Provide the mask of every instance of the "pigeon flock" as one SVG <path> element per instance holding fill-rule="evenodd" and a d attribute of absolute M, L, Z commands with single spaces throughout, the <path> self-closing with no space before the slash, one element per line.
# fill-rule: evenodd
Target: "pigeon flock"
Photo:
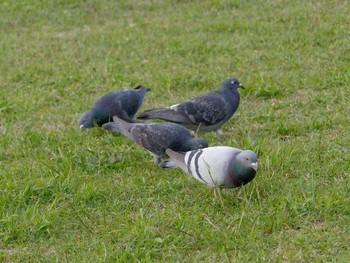
<path fill-rule="evenodd" d="M 196 136 L 198 132 L 208 132 L 213 131 L 220 135 L 225 135 L 220 129 L 233 115 L 239 106 L 240 96 L 238 89 L 245 87 L 235 78 L 230 78 L 223 81 L 220 89 L 167 107 L 148 110 L 136 115 L 137 120 L 133 119 L 142 103 L 146 94 L 150 89 L 139 85 L 133 89 L 129 89 L 114 91 L 104 95 L 97 100 L 90 110 L 82 114 L 79 120 L 80 129 L 92 128 L 96 126 L 102 126 L 102 128 L 125 136 L 132 141 L 145 149 L 153 156 L 155 164 L 162 168 L 179 168 L 200 182 L 211 187 L 230 188 L 239 187 L 253 180 L 257 171 L 257 154 L 250 150 L 243 150 L 226 146 L 215 146 L 209 147 L 207 141 Z M 162 122 L 143 122 L 138 120 L 151 120 L 156 119 L 165 120 Z M 194 138 L 188 129 L 196 132 Z"/>

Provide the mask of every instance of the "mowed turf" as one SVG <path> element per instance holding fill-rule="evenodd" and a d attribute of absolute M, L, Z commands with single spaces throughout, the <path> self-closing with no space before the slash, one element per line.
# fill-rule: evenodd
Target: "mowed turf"
<path fill-rule="evenodd" d="M 200 262 L 274 262 L 349 261 L 350 183 L 349 174 L 350 166 L 349 95 L 350 73 L 350 3 L 346 1 L 323 0 L 319 1 L 156 1 L 23 1 L 8 0 L 0 3 L 0 224 L 0 262 Z M 207 187 L 177 169 L 162 170 L 156 166 L 148 152 L 121 136 L 116 136 L 99 128 L 80 131 L 77 122 L 80 114 L 88 109 L 98 97 L 112 90 L 132 87 L 141 84 L 152 89 L 146 96 L 141 110 L 169 105 L 218 88 L 223 80 L 235 76 L 247 89 L 241 91 L 241 104 L 235 115 L 222 129 L 229 135 L 223 138 L 211 133 L 201 134 L 211 145 L 225 145 L 257 151 L 259 166 L 256 178 L 243 188 L 222 190 L 217 200 Z"/>

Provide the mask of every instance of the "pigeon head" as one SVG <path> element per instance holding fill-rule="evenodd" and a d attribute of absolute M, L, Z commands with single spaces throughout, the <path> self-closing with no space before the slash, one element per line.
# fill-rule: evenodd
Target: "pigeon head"
<path fill-rule="evenodd" d="M 90 111 L 84 112 L 81 116 L 79 120 L 80 129 L 83 130 L 87 128 L 93 128 L 95 124 L 100 125 L 103 123 L 108 121 L 108 115 L 105 111 L 97 109 L 91 109 Z"/>
<path fill-rule="evenodd" d="M 88 128 L 92 128 L 94 125 L 93 116 L 93 112 L 91 111 L 87 111 L 82 114 L 79 120 L 80 129 L 82 130 Z"/>
<path fill-rule="evenodd" d="M 228 90 L 237 90 L 239 88 L 243 88 L 244 90 L 244 86 L 240 83 L 239 82 L 236 78 L 229 78 L 227 79 L 222 82 L 221 89 Z"/>
<path fill-rule="evenodd" d="M 208 146 L 208 144 L 204 139 L 200 138 L 191 138 L 186 144 L 184 148 L 185 148 L 184 151 L 189 151 L 205 148 L 209 147 Z"/>
<path fill-rule="evenodd" d="M 250 150 L 244 150 L 237 155 L 233 163 L 233 173 L 237 180 L 236 184 L 239 185 L 243 185 L 251 181 L 255 177 L 257 170 L 258 165 L 257 164 L 257 157 L 256 153 Z"/>

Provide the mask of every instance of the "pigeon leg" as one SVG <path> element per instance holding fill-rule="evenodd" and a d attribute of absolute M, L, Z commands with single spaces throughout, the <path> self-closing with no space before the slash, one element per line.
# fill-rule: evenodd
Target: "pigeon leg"
<path fill-rule="evenodd" d="M 202 123 L 199 123 L 199 124 L 195 133 L 195 137 L 198 137 L 198 133 L 200 129 Z"/>
<path fill-rule="evenodd" d="M 217 197 L 217 188 L 215 187 L 211 189 L 214 189 L 214 196 L 215 200 L 219 199 Z"/>
<path fill-rule="evenodd" d="M 161 157 L 160 157 L 153 153 L 149 151 L 149 152 L 154 158 L 154 162 L 156 165 L 160 165 L 159 164 L 161 161 Z"/>
<path fill-rule="evenodd" d="M 229 135 L 228 134 L 223 132 L 223 131 L 220 130 L 216 130 L 215 133 L 220 136 L 222 136 L 223 139 L 228 139 Z"/>
<path fill-rule="evenodd" d="M 173 161 L 169 160 L 165 160 L 163 161 L 158 164 L 160 168 L 176 168 L 177 166 Z"/>
<path fill-rule="evenodd" d="M 219 129 L 215 131 L 216 134 L 220 136 L 225 136 L 225 133 L 221 130 Z"/>
<path fill-rule="evenodd" d="M 155 164 L 159 165 L 160 161 L 161 163 L 161 158 L 157 156 L 154 156 L 154 160 Z"/>

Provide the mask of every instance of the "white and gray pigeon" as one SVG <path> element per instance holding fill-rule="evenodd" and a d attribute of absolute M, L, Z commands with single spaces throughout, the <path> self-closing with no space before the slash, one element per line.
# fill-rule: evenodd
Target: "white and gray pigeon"
<path fill-rule="evenodd" d="M 145 111 L 137 115 L 137 119 L 160 119 L 181 124 L 190 129 L 196 131 L 208 132 L 209 131 L 214 131 L 218 134 L 222 135 L 223 133 L 219 128 L 230 119 L 239 106 L 240 99 L 240 95 L 237 88 L 244 88 L 236 78 L 230 78 L 225 80 L 224 80 L 219 90 L 211 92 L 207 94 L 201 95 L 177 104 L 165 108 L 155 109 Z"/>
<path fill-rule="evenodd" d="M 133 89 L 117 90 L 104 95 L 97 100 L 90 110 L 82 114 L 79 120 L 80 129 L 91 128 L 95 125 L 101 126 L 103 124 L 111 121 L 113 116 L 117 116 L 124 119 L 131 120 L 134 116 L 141 105 L 143 101 L 146 92 L 147 92 L 151 89 L 139 85 Z"/>
<path fill-rule="evenodd" d="M 192 176 L 199 181 L 211 187 L 232 188 L 241 186 L 248 183 L 254 179 L 257 171 L 257 154 L 250 150 L 242 150 L 226 146 L 215 146 L 202 149 L 200 149 L 183 153 L 174 151 L 170 149 L 165 150 L 167 154 L 175 164 L 188 174 Z"/>
<path fill-rule="evenodd" d="M 188 130 L 184 127 L 178 124 L 166 122 L 154 123 L 137 123 L 135 122 L 131 123 L 117 117 L 113 117 L 114 122 L 107 123 L 102 126 L 104 129 L 123 134 L 137 144 L 148 150 L 152 155 L 156 164 L 163 168 L 164 168 L 160 160 L 166 156 L 165 150 L 168 148 L 177 151 L 184 152 L 208 147 L 208 143 L 202 138 L 193 138 Z M 166 168 L 173 167 L 171 162 L 167 161 L 163 161 L 168 164 Z"/>

